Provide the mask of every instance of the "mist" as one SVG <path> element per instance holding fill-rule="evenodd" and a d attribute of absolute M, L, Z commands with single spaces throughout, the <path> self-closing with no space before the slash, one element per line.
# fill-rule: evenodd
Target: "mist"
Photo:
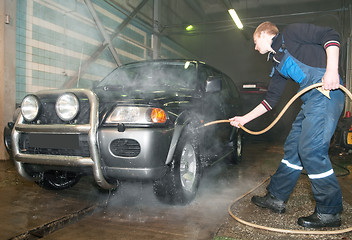
<path fill-rule="evenodd" d="M 259 183 L 257 177 L 253 177 L 253 173 L 249 172 L 250 164 L 229 164 L 229 159 L 224 159 L 211 167 L 204 170 L 197 195 L 193 201 L 186 205 L 170 205 L 162 203 L 157 200 L 153 192 L 153 183 L 131 182 L 122 182 L 118 189 L 110 194 L 107 193 L 100 195 L 101 208 L 97 214 L 107 221 L 116 222 L 124 222 L 135 225 L 137 229 L 141 227 L 139 224 L 157 224 L 167 225 L 176 223 L 179 225 L 181 222 L 183 230 L 191 234 L 188 239 L 198 239 L 198 235 L 204 233 L 218 225 L 228 216 L 227 207 L 237 198 Z"/>

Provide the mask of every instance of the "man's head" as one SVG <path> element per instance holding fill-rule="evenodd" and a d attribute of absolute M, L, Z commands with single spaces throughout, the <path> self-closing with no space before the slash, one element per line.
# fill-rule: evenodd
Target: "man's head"
<path fill-rule="evenodd" d="M 255 50 L 256 50 L 262 54 L 265 54 L 270 51 L 273 51 L 271 47 L 272 42 L 272 38 L 279 33 L 279 31 L 276 25 L 270 22 L 262 22 L 256 29 L 253 35 L 253 39 L 255 44 Z"/>

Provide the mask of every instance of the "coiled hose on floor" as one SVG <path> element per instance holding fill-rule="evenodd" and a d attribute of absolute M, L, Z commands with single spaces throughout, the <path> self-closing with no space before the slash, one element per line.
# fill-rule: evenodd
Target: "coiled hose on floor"
<path fill-rule="evenodd" d="M 228 207 L 228 211 L 232 218 L 241 223 L 250 226 L 254 228 L 271 231 L 273 232 L 295 234 L 318 235 L 326 235 L 339 234 L 346 233 L 352 231 L 352 227 L 347 228 L 338 230 L 324 231 L 316 231 L 312 230 L 308 231 L 302 230 L 296 230 L 282 229 L 263 226 L 248 222 L 243 220 L 238 217 L 232 212 L 231 208 L 235 203 L 249 194 L 261 186 L 271 178 L 268 177 L 260 184 L 254 188 L 238 198 L 233 201 Z M 290 100 L 275 119 L 269 126 L 264 129 L 260 131 L 252 131 L 248 129 L 241 125 L 240 124 L 240 128 L 246 132 L 253 135 L 259 135 L 264 133 L 271 129 L 280 119 L 287 110 L 292 104 L 295 100 L 307 92 L 315 88 L 323 86 L 323 83 L 316 83 L 305 88 L 293 96 Z M 209 126 L 214 124 L 223 123 L 229 123 L 231 120 L 218 120 L 216 121 L 210 122 L 203 125 L 204 126 Z M 352 100 L 352 95 L 350 91 L 346 88 L 340 84 L 339 88 Z"/>

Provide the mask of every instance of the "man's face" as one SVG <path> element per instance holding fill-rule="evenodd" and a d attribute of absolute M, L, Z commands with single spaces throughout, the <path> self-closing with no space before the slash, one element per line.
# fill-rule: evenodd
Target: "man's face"
<path fill-rule="evenodd" d="M 255 50 L 256 50 L 261 54 L 265 54 L 269 52 L 271 48 L 271 45 L 272 41 L 270 36 L 265 32 L 261 32 L 260 34 L 255 35 L 253 39 L 254 41 L 255 46 Z"/>

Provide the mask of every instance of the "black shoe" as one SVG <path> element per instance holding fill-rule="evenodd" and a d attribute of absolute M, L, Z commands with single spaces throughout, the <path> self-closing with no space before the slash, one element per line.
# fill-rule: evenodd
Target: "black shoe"
<path fill-rule="evenodd" d="M 272 210 L 273 212 L 280 213 L 284 213 L 285 211 L 285 202 L 283 201 L 278 199 L 274 196 L 268 192 L 264 197 L 257 196 L 253 196 L 251 200 L 252 202 L 258 206 Z"/>
<path fill-rule="evenodd" d="M 304 227 L 311 228 L 333 227 L 337 227 L 341 226 L 341 218 L 339 213 L 335 214 L 325 214 L 314 212 L 313 214 L 307 217 L 300 217 L 298 220 L 298 224 Z"/>

